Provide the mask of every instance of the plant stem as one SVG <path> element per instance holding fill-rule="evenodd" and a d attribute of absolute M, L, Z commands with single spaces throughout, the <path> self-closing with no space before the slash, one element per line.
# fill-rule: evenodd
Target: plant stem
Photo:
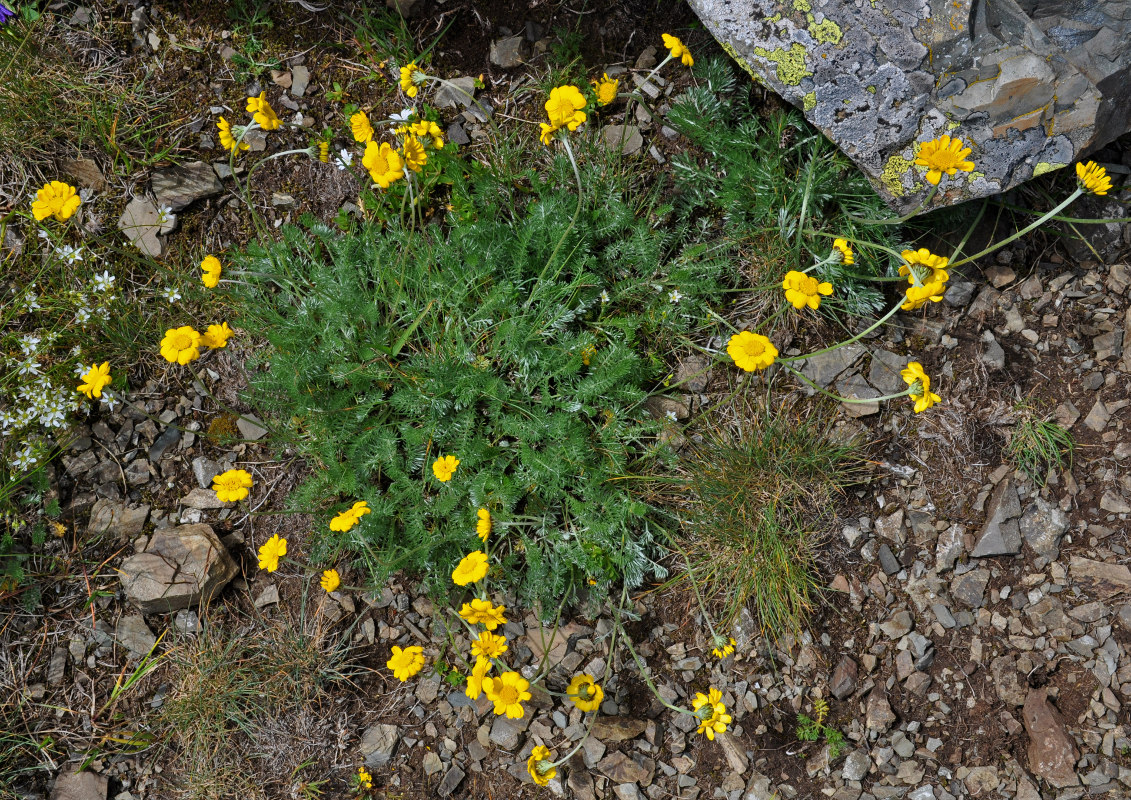
<path fill-rule="evenodd" d="M 1057 214 L 1078 198 L 1084 194 L 1084 190 L 1078 188 L 1058 205 L 1024 228 L 975 254 L 949 264 L 947 268 L 952 268 L 969 262 L 995 251 L 1026 234 Z"/>
<path fill-rule="evenodd" d="M 908 390 L 897 393 L 871 398 L 846 398 L 826 390 L 798 371 L 787 365 L 783 365 L 784 370 L 785 369 L 820 393 L 833 399 L 841 402 L 853 404 L 863 404 L 890 400 L 906 396 L 910 394 L 913 387 L 909 386 Z"/>
<path fill-rule="evenodd" d="M 815 356 L 824 354 L 852 343 L 856 342 L 876 329 L 889 319 L 900 309 L 902 302 L 898 300 L 891 310 L 884 316 L 860 333 L 844 341 L 808 354 L 779 359 L 775 363 L 785 364 L 791 362 L 802 360 L 806 360 Z"/>

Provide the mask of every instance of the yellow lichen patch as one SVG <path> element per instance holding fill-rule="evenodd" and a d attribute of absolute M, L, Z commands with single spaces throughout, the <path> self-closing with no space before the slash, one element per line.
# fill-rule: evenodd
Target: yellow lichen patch
<path fill-rule="evenodd" d="M 1043 174 L 1065 167 L 1067 164 L 1051 162 L 1038 162 L 1033 171 L 1032 177 L 1036 177 Z"/>
<path fill-rule="evenodd" d="M 974 171 L 969 173 L 967 177 L 968 183 L 972 183 L 977 180 L 985 177 L 985 172 Z"/>
<path fill-rule="evenodd" d="M 946 126 L 947 130 L 951 131 L 959 127 L 960 123 L 956 121 L 949 121 Z"/>
<path fill-rule="evenodd" d="M 898 153 L 893 155 L 888 159 L 880 176 L 881 183 L 895 196 L 902 196 L 907 192 L 902 183 L 902 176 L 913 167 L 913 161 L 905 158 Z"/>
<path fill-rule="evenodd" d="M 772 16 L 766 17 L 764 21 L 771 23 L 777 23 L 782 19 L 782 15 L 779 11 Z"/>
<path fill-rule="evenodd" d="M 874 85 L 870 85 L 866 87 L 866 91 L 867 91 L 872 94 L 875 95 L 877 91 L 877 87 Z"/>
<path fill-rule="evenodd" d="M 801 12 L 807 12 L 811 11 L 811 5 L 809 0 L 794 0 L 793 6 L 796 11 Z"/>
<path fill-rule="evenodd" d="M 843 35 L 841 29 L 837 24 L 827 17 L 820 23 L 815 23 L 815 18 L 812 14 L 808 14 L 807 16 L 810 27 L 808 28 L 809 32 L 818 43 L 837 45 L 841 40 Z"/>
<path fill-rule="evenodd" d="M 817 102 L 815 90 L 803 95 L 803 110 L 806 112 L 810 111 L 815 108 Z"/>
<path fill-rule="evenodd" d="M 753 68 L 744 58 L 740 56 L 734 47 L 730 44 L 721 40 L 720 43 L 726 53 L 739 64 L 739 66 L 751 76 L 757 84 L 765 85 L 765 79 L 757 72 Z"/>
<path fill-rule="evenodd" d="M 754 54 L 776 65 L 776 74 L 781 83 L 791 86 L 799 85 L 804 78 L 813 75 L 811 71 L 807 70 L 805 62 L 806 50 L 804 46 L 795 42 L 788 50 L 781 48 L 770 50 L 760 47 L 754 48 Z"/>

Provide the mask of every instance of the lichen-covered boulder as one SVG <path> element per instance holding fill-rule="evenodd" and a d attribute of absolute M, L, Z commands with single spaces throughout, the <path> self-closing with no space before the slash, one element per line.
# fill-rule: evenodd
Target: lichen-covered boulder
<path fill-rule="evenodd" d="M 920 143 L 948 134 L 970 146 L 974 170 L 943 178 L 931 207 L 1001 192 L 1036 175 L 1065 166 L 1129 130 L 1131 119 L 1131 2 L 1121 0 L 689 0 L 692 7 L 722 45 L 749 73 L 795 105 L 859 165 L 892 208 L 903 213 L 917 207 L 931 187 L 924 180 L 926 168 L 913 165 Z"/>

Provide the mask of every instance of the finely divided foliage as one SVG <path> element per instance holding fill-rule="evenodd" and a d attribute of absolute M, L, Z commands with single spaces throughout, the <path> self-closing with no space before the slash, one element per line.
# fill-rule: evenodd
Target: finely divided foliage
<path fill-rule="evenodd" d="M 564 594 L 594 577 L 599 588 L 622 578 L 631 587 L 660 568 L 652 562 L 647 506 L 625 494 L 622 479 L 665 453 L 656 443 L 657 426 L 640 405 L 662 372 L 644 353 L 703 317 L 703 302 L 713 295 L 720 262 L 694 259 L 694 243 L 675 252 L 673 236 L 636 217 L 615 186 L 602 181 L 597 164 L 587 177 L 588 192 L 576 225 L 553 255 L 576 207 L 576 196 L 530 173 L 530 201 L 508 213 L 476 214 L 448 228 L 366 224 L 347 236 L 319 224 L 285 228 L 281 242 L 252 248 L 243 261 L 244 326 L 262 331 L 271 343 L 252 388 L 293 427 L 305 449 L 323 466 L 291 499 L 295 508 L 317 507 L 340 497 L 366 497 L 373 511 L 356 528 L 322 539 L 324 556 L 348 549 L 367 557 L 377 582 L 399 566 L 423 572 L 435 586 L 443 585 L 453 564 L 476 543 L 477 511 L 485 507 L 510 545 L 499 552 L 525 597 L 552 610 Z M 455 183 L 453 207 L 495 209 L 507 185 L 475 167 L 468 180 Z M 446 453 L 459 458 L 459 469 L 446 483 L 434 479 L 431 464 Z M 673 305 L 667 293 L 678 285 L 684 299 Z M 568 174 L 561 158 L 554 171 Z"/>

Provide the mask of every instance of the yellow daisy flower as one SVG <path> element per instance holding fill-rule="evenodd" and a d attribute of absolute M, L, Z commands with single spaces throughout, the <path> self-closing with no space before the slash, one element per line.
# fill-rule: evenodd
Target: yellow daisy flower
<path fill-rule="evenodd" d="M 273 572 L 277 570 L 279 565 L 279 559 L 287 553 L 287 540 L 275 534 L 266 542 L 261 546 L 258 552 L 258 556 L 259 560 L 258 564 L 260 569 L 264 569 L 269 572 Z"/>
<path fill-rule="evenodd" d="M 766 336 L 747 331 L 743 331 L 738 334 L 732 336 L 727 345 L 727 351 L 738 367 L 748 372 L 759 371 L 772 365 L 778 355 L 778 351 Z"/>
<path fill-rule="evenodd" d="M 160 354 L 169 362 L 184 365 L 198 358 L 200 354 L 201 335 L 190 326 L 183 326 L 179 328 L 167 330 L 160 344 Z"/>
<path fill-rule="evenodd" d="M 832 295 L 834 286 L 828 282 L 819 282 L 814 278 L 804 273 L 797 271 L 789 271 L 782 282 L 786 298 L 798 311 L 807 306 L 812 309 L 817 309 L 820 304 L 822 295 Z"/>
<path fill-rule="evenodd" d="M 82 376 L 83 383 L 77 387 L 77 391 L 81 392 L 90 399 L 101 398 L 103 388 L 112 381 L 108 361 L 102 364 L 93 366 Z"/>
<path fill-rule="evenodd" d="M 604 696 L 603 689 L 596 683 L 594 678 L 586 673 L 574 676 L 567 688 L 567 696 L 579 709 L 585 712 L 595 711 L 599 708 Z"/>
<path fill-rule="evenodd" d="M 963 148 L 963 141 L 957 138 L 953 139 L 948 134 L 922 144 L 913 164 L 929 168 L 925 179 L 934 186 L 940 182 L 943 172 L 953 179 L 958 170 L 969 171 L 974 170 L 974 163 L 964 159 L 971 153 L 971 148 Z"/>
<path fill-rule="evenodd" d="M 404 682 L 419 672 L 423 668 L 425 661 L 422 646 L 411 646 L 403 649 L 395 645 L 391 647 L 392 656 L 387 662 L 387 667 L 393 671 L 394 677 Z"/>
<path fill-rule="evenodd" d="M 249 496 L 249 489 L 253 486 L 253 479 L 247 471 L 240 469 L 231 469 L 214 477 L 212 487 L 221 502 L 236 502 Z M 283 552 L 285 554 L 285 539 Z"/>
<path fill-rule="evenodd" d="M 374 182 L 382 189 L 388 189 L 391 184 L 404 176 L 402 156 L 386 142 L 379 145 L 373 141 L 368 141 L 362 160 L 362 164 L 366 169 Z"/>
<path fill-rule="evenodd" d="M 488 570 L 487 555 L 481 551 L 476 550 L 463 558 L 452 574 L 453 583 L 463 586 L 477 582 L 485 576 Z"/>
<path fill-rule="evenodd" d="M 906 368 L 901 371 L 901 377 L 911 387 L 910 396 L 915 402 L 914 413 L 921 413 L 941 401 L 941 396 L 930 392 L 930 379 L 919 362 L 909 362 Z"/>

